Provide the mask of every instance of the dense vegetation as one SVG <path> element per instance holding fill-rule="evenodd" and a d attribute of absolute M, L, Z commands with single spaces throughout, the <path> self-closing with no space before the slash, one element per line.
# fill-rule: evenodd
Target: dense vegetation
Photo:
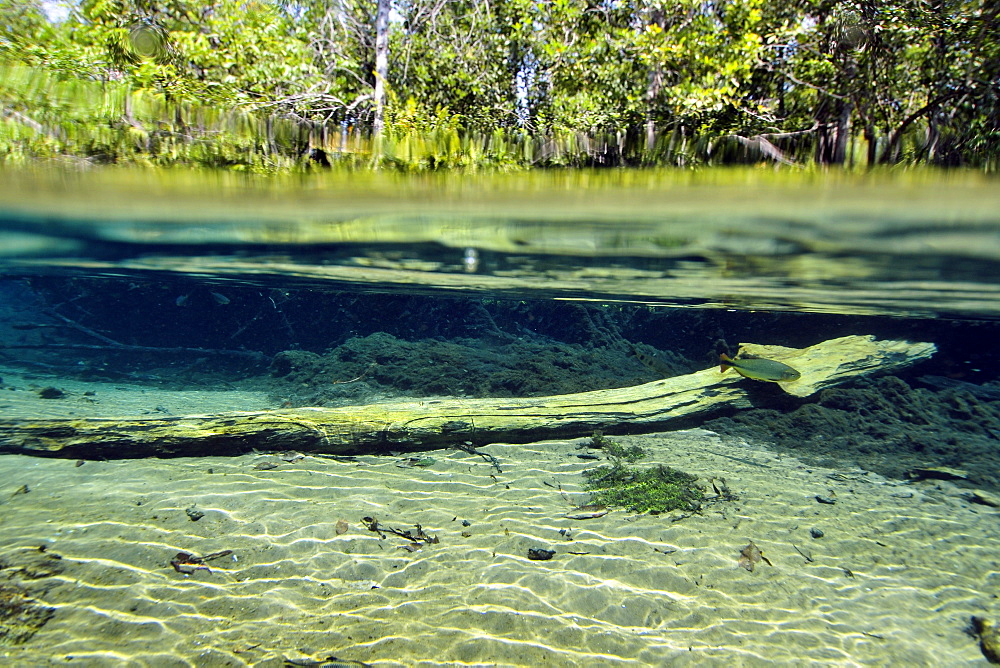
<path fill-rule="evenodd" d="M 1000 3 L 989 0 L 791 0 L 784 2 L 739 0 L 299 0 L 81 0 L 63 21 L 51 22 L 38 0 L 0 0 L 0 158 L 10 162 L 42 156 L 74 156 L 92 161 L 203 164 L 270 170 L 338 160 L 351 164 L 388 164 L 410 169 L 464 166 L 695 164 L 764 160 L 859 165 L 913 161 L 996 169 L 1000 148 Z"/>

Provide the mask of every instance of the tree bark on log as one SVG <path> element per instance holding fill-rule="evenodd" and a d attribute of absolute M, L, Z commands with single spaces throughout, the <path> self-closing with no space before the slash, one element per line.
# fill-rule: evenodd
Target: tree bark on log
<path fill-rule="evenodd" d="M 434 399 L 332 408 L 309 408 L 161 418 L 88 419 L 0 419 L 0 452 L 46 456 L 98 459 L 146 457 L 234 455 L 256 450 L 285 450 L 342 455 L 351 455 L 436 449 L 471 442 L 475 447 L 497 442 L 524 443 L 545 439 L 585 436 L 599 430 L 609 434 L 646 432 L 691 421 L 724 408 L 750 408 L 759 383 L 716 368 L 630 387 L 534 398 Z M 871 336 L 848 336 L 801 349 L 742 343 L 740 354 L 779 360 L 801 371 L 800 380 L 779 384 L 785 392 L 801 398 L 854 377 L 895 371 L 933 355 L 935 344 L 876 340 Z"/>

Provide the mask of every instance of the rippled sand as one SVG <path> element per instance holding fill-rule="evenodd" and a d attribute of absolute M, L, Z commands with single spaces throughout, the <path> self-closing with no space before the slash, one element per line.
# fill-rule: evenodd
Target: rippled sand
<path fill-rule="evenodd" d="M 908 665 L 982 665 L 978 643 L 965 632 L 970 615 L 1000 612 L 1000 511 L 967 502 L 957 486 L 935 481 L 906 484 L 862 472 L 810 467 L 756 446 L 697 430 L 617 439 L 651 449 L 647 463 L 664 463 L 701 476 L 724 476 L 738 500 L 707 505 L 702 516 L 634 516 L 620 510 L 593 520 L 564 519 L 572 504 L 586 503 L 580 472 L 595 462 L 579 459 L 578 441 L 486 446 L 501 462 L 502 474 L 483 459 L 457 450 L 431 452 L 432 466 L 406 466 L 403 456 L 340 460 L 310 456 L 288 463 L 272 456 L 95 462 L 0 456 L 0 582 L 18 583 L 55 614 L 26 644 L 0 647 L 3 665 L 268 666 L 333 656 L 376 665 L 498 665 L 511 666 L 851 664 Z M 367 516 L 404 530 L 418 525 L 441 541 L 410 553 L 403 538 L 373 534 L 360 519 Z M 180 550 L 200 555 L 226 550 L 234 553 L 186 576 L 169 565 Z M 750 539 L 770 561 L 749 572 L 736 563 Z M 530 561 L 526 555 L 531 546 L 556 550 L 551 561 Z M 254 469 L 261 460 L 279 463 L 271 470 Z M 837 498 L 834 505 L 817 503 L 816 495 Z M 186 510 L 204 512 L 196 522 Z"/>

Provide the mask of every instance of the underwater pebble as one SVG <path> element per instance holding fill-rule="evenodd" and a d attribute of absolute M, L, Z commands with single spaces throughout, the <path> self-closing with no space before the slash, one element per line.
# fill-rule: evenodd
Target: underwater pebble
<path fill-rule="evenodd" d="M 528 559 L 533 560 L 551 560 L 555 553 L 555 550 L 548 550 L 541 548 L 529 548 L 527 552 Z"/>
<path fill-rule="evenodd" d="M 973 616 L 971 620 L 973 628 L 980 639 L 980 648 L 985 658 L 992 663 L 1000 663 L 1000 625 L 996 624 L 993 620 L 977 616 Z"/>
<path fill-rule="evenodd" d="M 832 497 L 823 496 L 817 495 L 815 498 L 819 503 L 824 504 L 833 505 L 836 503 L 836 499 Z"/>
<path fill-rule="evenodd" d="M 964 498 L 969 501 L 983 505 L 1000 508 L 1000 496 L 981 490 L 974 489 L 965 494 Z"/>
<path fill-rule="evenodd" d="M 820 529 L 815 527 L 810 529 L 810 535 L 815 539 L 821 538 L 826 534 Z"/>

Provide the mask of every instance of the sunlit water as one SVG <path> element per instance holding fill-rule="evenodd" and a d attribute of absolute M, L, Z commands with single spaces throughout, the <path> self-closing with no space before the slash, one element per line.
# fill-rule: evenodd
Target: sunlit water
<path fill-rule="evenodd" d="M 728 486 L 698 514 L 638 515 L 619 510 L 594 519 L 568 520 L 566 511 L 589 500 L 580 472 L 594 465 L 584 439 L 486 446 L 500 464 L 462 450 L 433 450 L 426 460 L 391 451 L 345 459 L 295 453 L 116 461 L 0 456 L 0 643 L 0 661 L 21 665 L 550 665 L 981 665 L 971 617 L 995 617 L 1000 531 L 991 495 L 1000 489 L 1000 391 L 994 359 L 1000 301 L 1000 189 L 995 179 L 968 173 L 914 172 L 849 175 L 763 169 L 703 172 L 555 172 L 482 176 L 324 173 L 274 179 L 219 173 L 34 170 L 4 172 L 0 185 L 0 427 L 46 419 L 173 418 L 196 415 L 486 396 L 543 396 L 643 383 L 705 369 L 742 341 L 802 347 L 852 333 L 936 343 L 938 353 L 907 376 L 862 383 L 798 402 L 751 380 L 755 407 L 691 431 L 646 436 L 624 416 L 613 432 L 648 450 L 648 461 L 696 473 L 708 489 Z M 441 542 L 421 545 L 366 529 L 369 515 L 400 529 L 420 524 Z M 203 555 L 232 550 L 187 574 L 170 566 L 180 551 Z M 769 560 L 750 571 L 739 560 L 751 539 Z M 949 467 L 965 477 L 942 480 L 912 474 L 920 467 Z M 552 561 L 529 560 L 533 548 L 552 548 Z"/>

